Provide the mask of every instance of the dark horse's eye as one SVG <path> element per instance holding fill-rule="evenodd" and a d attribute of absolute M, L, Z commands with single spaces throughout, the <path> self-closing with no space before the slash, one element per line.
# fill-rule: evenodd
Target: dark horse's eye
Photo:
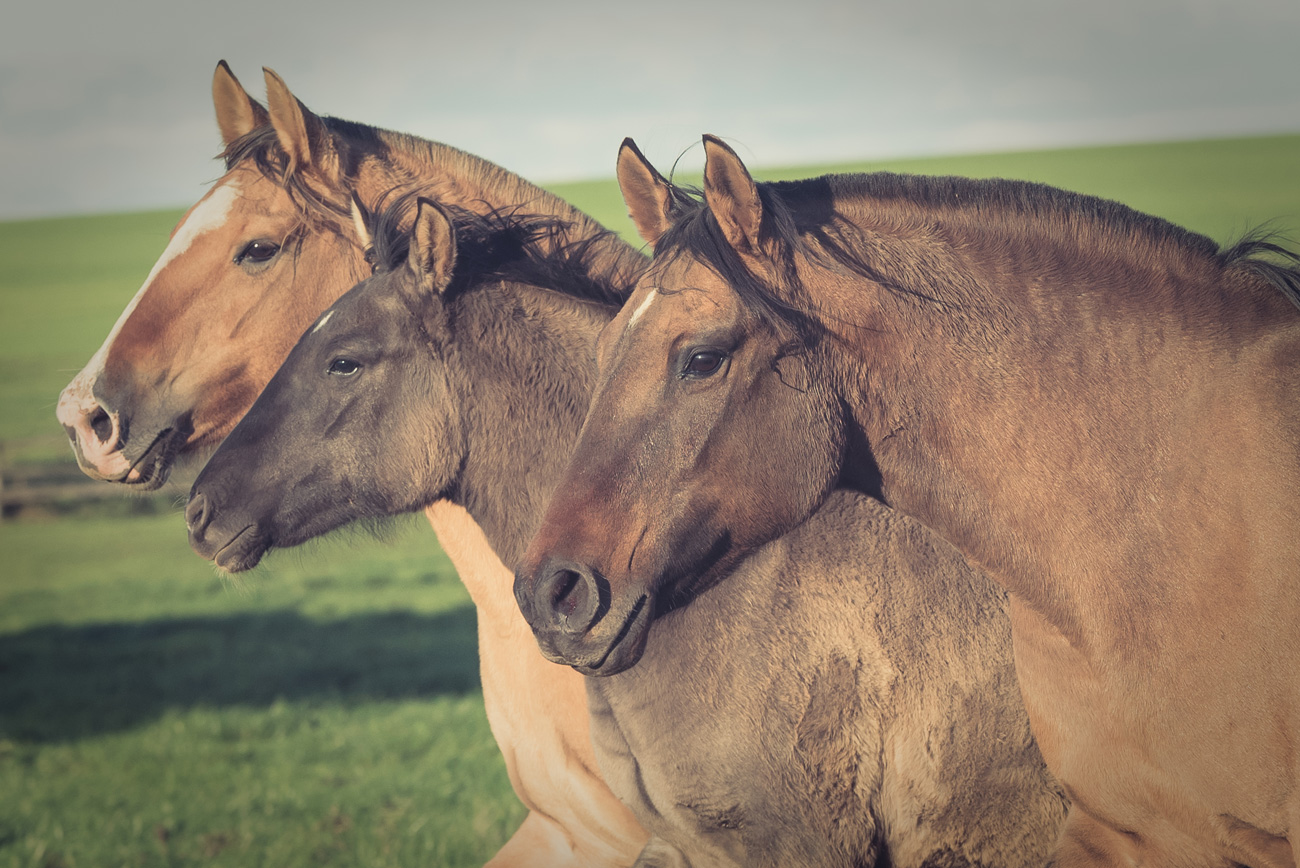
<path fill-rule="evenodd" d="M 704 350 L 693 353 L 682 370 L 682 377 L 707 377 L 717 372 L 726 358 L 726 354 L 720 351 L 712 350 Z"/>
<path fill-rule="evenodd" d="M 353 360 L 344 358 L 336 358 L 329 364 L 328 371 L 331 375 L 346 376 L 350 376 L 356 373 L 360 370 L 361 365 L 357 362 Z"/>
<path fill-rule="evenodd" d="M 262 240 L 256 240 L 248 243 L 235 257 L 235 264 L 262 264 L 270 261 L 280 251 L 280 245 L 270 241 Z"/>

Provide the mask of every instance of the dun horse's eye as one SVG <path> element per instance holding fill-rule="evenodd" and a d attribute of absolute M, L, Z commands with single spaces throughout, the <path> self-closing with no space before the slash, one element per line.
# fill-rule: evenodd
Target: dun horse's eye
<path fill-rule="evenodd" d="M 687 377 L 707 377 L 717 372 L 721 367 L 727 355 L 721 351 L 711 350 L 702 350 L 694 353 L 689 359 L 683 369 L 682 376 Z"/>
<path fill-rule="evenodd" d="M 280 245 L 270 241 L 262 240 L 257 240 L 248 243 L 235 258 L 235 264 L 262 264 L 270 261 L 280 251 Z"/>
<path fill-rule="evenodd" d="M 329 364 L 328 371 L 331 375 L 344 376 L 350 376 L 356 373 L 360 370 L 361 365 L 357 362 L 353 360 L 344 358 L 336 358 Z"/>

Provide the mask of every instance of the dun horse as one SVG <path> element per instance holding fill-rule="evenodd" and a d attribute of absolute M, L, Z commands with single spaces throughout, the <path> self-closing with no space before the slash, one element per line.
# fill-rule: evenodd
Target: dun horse
<path fill-rule="evenodd" d="M 179 455 L 211 449 L 234 427 L 307 325 L 371 269 L 349 209 L 354 196 L 373 208 L 386 195 L 419 183 L 446 203 L 482 213 L 523 209 L 562 221 L 564 243 L 586 241 L 590 248 L 588 280 L 625 288 L 645 260 L 563 201 L 488 162 L 439 143 L 316 115 L 305 108 L 274 73 L 267 71 L 268 107 L 251 99 L 223 62 L 214 74 L 213 93 L 227 171 L 181 221 L 160 259 L 93 359 L 62 393 L 58 411 L 87 474 L 141 488 L 160 486 Z M 477 606 L 481 671 L 486 712 L 515 791 L 531 813 L 491 864 L 495 866 L 624 866 L 639 852 L 647 836 L 595 772 L 582 679 L 576 672 L 543 661 L 510 593 L 511 576 L 462 508 L 438 502 L 426 512 Z M 536 239 L 542 247 L 562 240 L 550 235 Z"/>
<path fill-rule="evenodd" d="M 1049 852 L 1066 808 L 1033 743 L 1014 679 L 1004 595 L 916 525 L 863 496 L 844 491 L 797 531 L 753 554 L 714 592 L 674 599 L 675 612 L 658 614 L 642 664 L 628 673 L 590 680 L 593 737 L 606 779 L 655 836 L 637 865 L 1040 865 Z M 375 242 L 382 271 L 337 301 L 306 334 L 196 480 L 187 513 L 196 550 L 236 569 L 254 563 L 270 547 L 296 544 L 354 519 L 413 510 L 444 496 L 465 505 L 507 563 L 520 556 L 576 441 L 594 382 L 595 338 L 619 309 L 608 294 L 581 292 L 582 282 L 539 268 L 516 238 L 536 232 L 522 216 L 503 222 L 456 215 L 456 229 L 432 203 L 422 200 L 409 242 L 400 203 L 384 214 Z"/>
<path fill-rule="evenodd" d="M 641 235 L 655 246 L 655 260 L 622 314 L 601 337 L 601 380 L 571 466 L 518 573 L 516 592 L 544 647 L 565 663 L 635 658 L 647 610 L 804 519 L 838 483 L 869 491 L 936 530 L 1010 591 L 1017 674 L 1040 747 L 1073 802 L 1055 861 L 1060 865 L 1293 866 L 1300 827 L 1300 533 L 1300 273 L 1272 258 L 1286 253 L 1260 241 L 1221 252 L 1210 240 L 1112 203 L 1031 184 L 877 174 L 758 185 L 726 144 L 707 136 L 703 201 L 674 190 L 627 141 L 619 161 L 621 187 Z M 600 609 L 573 604 L 598 596 Z"/>

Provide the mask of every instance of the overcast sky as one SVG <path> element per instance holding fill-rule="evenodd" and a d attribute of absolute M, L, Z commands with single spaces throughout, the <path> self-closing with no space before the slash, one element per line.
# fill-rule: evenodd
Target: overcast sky
<path fill-rule="evenodd" d="M 619 3 L 614 0 L 505 0 L 272 3 L 232 0 L 199 4 L 183 0 L 45 0 L 7 5 L 0 31 L 0 218 L 189 205 L 220 172 L 210 86 L 214 64 L 224 57 L 250 92 L 262 96 L 262 65 L 273 67 L 312 110 L 440 140 L 478 154 L 539 182 L 611 176 L 618 143 L 631 134 L 656 164 L 667 164 L 706 131 L 726 136 L 752 166 L 785 165 L 899 156 L 1300 131 L 1300 1 L 1286 0 L 888 0 Z"/>

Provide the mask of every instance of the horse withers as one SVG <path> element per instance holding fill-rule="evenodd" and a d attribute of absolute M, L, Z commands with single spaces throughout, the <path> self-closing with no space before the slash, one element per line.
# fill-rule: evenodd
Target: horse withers
<path fill-rule="evenodd" d="M 1278 246 L 1256 240 L 1222 251 L 1210 240 L 1114 203 L 1027 183 L 873 174 L 758 185 L 724 142 L 707 136 L 703 196 L 674 190 L 627 142 L 620 157 L 620 180 L 631 215 L 656 256 L 622 313 L 600 338 L 600 383 L 571 465 L 517 574 L 516 593 L 543 646 L 560 661 L 635 660 L 645 624 L 629 614 L 653 606 L 799 523 L 838 485 L 870 492 L 937 531 L 1010 591 L 1017 675 L 1043 755 L 1073 800 L 1055 865 L 1293 866 L 1300 811 L 1297 771 L 1300 572 L 1300 275 Z M 587 594 L 608 601 L 592 618 L 573 619 L 567 601 Z"/>
<path fill-rule="evenodd" d="M 1005 596 L 918 525 L 857 494 L 844 492 L 794 533 L 743 560 L 720 586 L 650 612 L 642 663 L 625 673 L 589 665 L 592 731 L 603 776 L 655 837 L 636 864 L 751 865 L 1040 865 L 1051 848 L 1065 806 L 1033 743 L 1012 671 Z M 374 237 L 382 271 L 341 298 L 312 326 L 196 481 L 187 513 L 196 549 L 230 567 L 247 567 L 273 546 L 292 545 L 350 520 L 400 512 L 445 495 L 466 506 L 506 561 L 518 558 L 568 460 L 596 380 L 591 360 L 597 337 L 619 310 L 615 296 L 594 294 L 530 258 L 514 239 L 537 231 L 520 214 L 492 224 L 459 212 L 452 219 L 425 200 L 408 236 L 400 202 L 382 216 Z M 575 619 L 603 602 L 595 595 L 570 610 Z"/>
<path fill-rule="evenodd" d="M 239 421 L 305 328 L 370 269 L 366 237 L 351 214 L 354 200 L 373 210 L 387 198 L 419 184 L 445 203 L 483 214 L 521 209 L 563 222 L 566 238 L 590 243 L 591 280 L 625 288 L 645 259 L 567 203 L 491 163 L 441 143 L 311 113 L 273 72 L 266 70 L 267 106 L 251 98 L 223 62 L 215 70 L 212 89 L 227 171 L 181 221 L 162 256 L 91 362 L 65 389 L 57 408 L 85 472 L 146 490 L 162 484 L 176 461 L 211 450 Z M 492 866 L 624 866 L 639 852 L 647 836 L 597 774 L 588 730 L 583 680 L 576 672 L 543 661 L 511 597 L 511 573 L 461 506 L 439 501 L 425 511 L 477 607 L 480 667 L 487 717 L 502 753 L 512 786 L 530 813 L 492 862 Z"/>

